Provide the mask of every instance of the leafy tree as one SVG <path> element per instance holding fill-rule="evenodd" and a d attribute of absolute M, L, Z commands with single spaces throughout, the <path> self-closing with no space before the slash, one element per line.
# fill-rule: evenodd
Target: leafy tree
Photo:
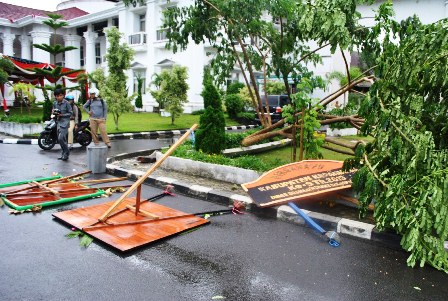
<path fill-rule="evenodd" d="M 5 84 L 9 82 L 8 79 L 9 75 L 14 69 L 14 64 L 9 59 L 4 57 L 0 57 L 0 84 L 4 85 Z"/>
<path fill-rule="evenodd" d="M 283 108 L 282 114 L 287 122 L 293 122 L 295 112 L 293 107 L 299 107 L 303 109 L 300 115 L 300 130 L 299 137 L 300 149 L 299 160 L 308 159 L 320 159 L 324 157 L 319 150 L 324 141 L 322 137 L 315 137 L 315 131 L 320 128 L 320 123 L 318 119 L 318 112 L 319 106 L 313 106 L 313 101 L 310 97 L 313 87 L 311 81 L 304 79 L 297 87 L 297 94 L 292 94 L 291 101 L 292 103 Z"/>
<path fill-rule="evenodd" d="M 179 117 L 183 111 L 182 104 L 187 102 L 187 92 L 189 88 L 187 82 L 188 76 L 187 67 L 175 66 L 169 70 L 164 70 L 158 75 L 153 75 L 154 81 L 151 83 L 158 89 L 149 91 L 151 94 L 158 103 L 160 108 L 168 111 L 171 115 L 171 121 L 174 125 L 175 118 Z"/>
<path fill-rule="evenodd" d="M 268 95 L 277 95 L 286 94 L 286 90 L 285 86 L 283 82 L 268 82 L 266 85 L 266 91 Z"/>
<path fill-rule="evenodd" d="M 119 129 L 119 117 L 124 113 L 133 111 L 133 106 L 131 102 L 135 97 L 135 95 L 128 96 L 128 90 L 126 86 L 127 78 L 128 78 L 124 71 L 130 68 L 130 65 L 134 55 L 134 52 L 126 43 L 120 44 L 121 34 L 116 27 L 111 27 L 105 31 L 109 43 L 109 47 L 107 51 L 106 57 L 108 65 L 108 73 L 107 77 L 102 69 L 98 69 L 93 72 L 93 77 L 98 83 L 98 87 L 102 98 L 107 101 L 109 111 L 113 116 L 115 125 L 115 129 Z"/>
<path fill-rule="evenodd" d="M 143 79 L 140 75 L 138 76 L 137 77 L 137 97 L 135 101 L 135 107 L 142 109 L 143 105 L 142 100 L 142 93 L 143 83 Z"/>
<path fill-rule="evenodd" d="M 355 158 L 346 162 L 346 168 L 356 167 L 360 168 L 353 178 L 354 188 L 361 193 L 359 199 L 362 204 L 362 214 L 371 202 L 375 203 L 374 216 L 378 229 L 393 229 L 402 236 L 401 246 L 411 253 L 407 261 L 410 266 L 429 264 L 448 273 L 448 253 L 444 248 L 444 241 L 448 240 L 448 131 L 446 119 L 448 115 L 448 42 L 447 19 L 428 25 L 423 25 L 414 18 L 400 24 L 388 19 L 391 13 L 388 6 L 381 6 L 379 16 L 385 20 L 382 27 L 377 26 L 372 30 L 385 33 L 383 42 L 375 46 L 378 51 L 378 67 L 376 73 L 382 77 L 370 88 L 369 95 L 362 104 L 360 114 L 366 119 L 362 129 L 364 133 L 373 135 L 375 139 L 372 143 L 357 149 Z"/>
<path fill-rule="evenodd" d="M 373 1 L 355 0 L 275 1 L 267 0 L 196 0 L 192 5 L 173 8 L 166 11 L 163 27 L 169 29 L 167 46 L 175 52 L 185 49 L 191 42 L 200 43 L 207 41 L 216 49 L 216 54 L 211 63 L 219 83 L 223 82 L 237 64 L 244 71 L 242 75 L 247 86 L 253 88 L 248 90 L 252 102 L 264 129 L 259 136 L 255 134 L 242 142 L 245 145 L 266 139 L 270 132 L 285 124 L 284 119 L 271 126 L 269 115 L 267 122 L 262 116 L 262 108 L 268 104 L 263 105 L 254 71 L 263 71 L 265 92 L 267 83 L 266 78 L 271 75 L 275 75 L 283 80 L 286 92 L 290 93 L 290 79 L 297 85 L 304 78 L 311 78 L 312 74 L 304 67 L 308 63 L 316 63 L 320 61 L 318 50 L 329 45 L 331 52 L 347 50 L 364 40 L 356 37 L 360 35 L 358 23 L 360 16 L 356 11 L 356 4 Z M 296 140 L 295 132 L 298 127 L 297 117 L 304 109 L 292 107 L 295 112 L 293 124 L 283 131 L 275 131 L 275 134 Z M 312 50 L 307 46 L 309 41 L 317 42 L 318 47 Z M 330 96 L 324 106 L 336 98 L 342 91 Z M 355 82 L 342 89 L 349 90 Z M 295 141 L 292 148 L 295 155 Z M 272 19 L 266 18 L 267 13 Z"/>
<path fill-rule="evenodd" d="M 20 102 L 21 114 L 22 112 L 23 106 L 24 104 L 27 108 L 29 115 L 31 115 L 31 104 L 34 103 L 34 102 L 36 98 L 32 91 L 33 91 L 34 85 L 29 83 L 17 82 L 19 83 L 13 84 L 13 89 L 10 93 L 10 94 L 14 93 L 18 96 L 17 97 Z M 25 102 L 25 97 L 28 101 L 28 103 Z"/>
<path fill-rule="evenodd" d="M 53 62 L 56 62 L 56 55 L 58 54 L 77 49 L 76 47 L 72 46 L 64 46 L 56 43 L 56 37 L 57 29 L 61 28 L 69 24 L 65 21 L 59 21 L 64 16 L 56 14 L 48 13 L 49 19 L 42 22 L 44 24 L 48 26 L 53 29 L 53 41 L 52 45 L 46 44 L 33 44 L 33 47 L 40 49 L 49 53 L 53 56 Z M 34 71 L 38 74 L 54 78 L 56 82 L 63 76 L 71 74 L 80 70 L 72 70 L 67 72 L 63 72 L 63 66 L 55 66 L 55 68 L 51 70 L 42 69 L 38 68 L 34 68 Z M 45 100 L 43 107 L 43 120 L 47 120 L 50 119 L 52 108 L 52 103 L 47 93 L 47 89 L 54 90 L 55 87 L 47 86 L 45 87 L 41 87 Z"/>
<path fill-rule="evenodd" d="M 210 154 L 219 154 L 224 149 L 226 144 L 225 133 L 225 122 L 220 95 L 213 83 L 209 67 L 204 67 L 203 90 L 201 94 L 204 100 L 205 108 L 205 112 L 201 115 L 198 129 L 196 135 L 195 149 Z"/>

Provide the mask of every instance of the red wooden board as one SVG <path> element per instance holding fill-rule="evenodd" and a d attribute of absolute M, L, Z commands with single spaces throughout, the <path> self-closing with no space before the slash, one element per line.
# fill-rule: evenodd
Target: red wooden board
<path fill-rule="evenodd" d="M 326 194 L 345 189 L 351 188 L 352 184 L 351 179 L 355 171 L 349 172 L 344 172 L 341 170 L 343 163 L 342 161 L 323 160 L 306 160 L 304 161 L 288 164 L 269 171 L 253 182 L 242 184 L 243 189 L 247 191 L 252 200 L 260 207 L 266 207 L 284 204 L 290 201 Z"/>
<path fill-rule="evenodd" d="M 52 214 L 53 216 L 79 229 L 81 229 L 88 234 L 121 251 L 128 251 L 136 248 L 159 240 L 192 228 L 208 223 L 208 220 L 192 215 L 164 220 L 164 218 L 188 214 L 159 204 L 149 202 L 142 202 L 140 209 L 158 216 L 161 220 L 152 220 L 151 222 L 129 225 L 113 225 L 96 229 L 82 229 L 94 225 L 102 225 L 101 223 L 95 224 L 101 215 L 113 205 L 115 201 L 97 205 L 60 212 Z M 135 205 L 135 198 L 127 198 L 113 211 L 111 216 L 107 219 L 107 223 L 121 223 L 147 220 L 150 218 L 140 215 L 136 215 L 129 209 L 115 215 L 112 214 L 119 211 L 129 205 Z"/>

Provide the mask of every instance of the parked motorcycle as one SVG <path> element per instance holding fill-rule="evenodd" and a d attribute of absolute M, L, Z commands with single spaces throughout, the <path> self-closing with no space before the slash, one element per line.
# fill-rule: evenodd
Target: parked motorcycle
<path fill-rule="evenodd" d="M 57 128 L 57 119 L 55 114 L 51 114 L 51 120 L 47 122 L 44 130 L 40 134 L 38 140 L 38 144 L 41 149 L 45 150 L 49 150 L 53 148 L 58 141 Z M 78 143 L 82 146 L 86 146 L 90 144 L 92 140 L 92 137 L 90 129 L 90 124 L 88 120 L 83 120 L 75 127 L 74 132 L 74 142 Z"/>

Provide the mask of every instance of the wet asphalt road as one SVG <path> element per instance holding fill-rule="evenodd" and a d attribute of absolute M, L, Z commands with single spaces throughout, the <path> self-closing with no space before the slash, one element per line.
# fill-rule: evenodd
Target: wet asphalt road
<path fill-rule="evenodd" d="M 448 275 L 428 267 L 411 269 L 406 266 L 407 254 L 400 250 L 393 250 L 365 241 L 343 237 L 340 248 L 334 248 L 325 243 L 311 229 L 247 213 L 243 215 L 224 215 L 211 218 L 211 223 L 196 230 L 139 249 L 131 253 L 121 254 L 97 241 L 86 249 L 80 248 L 78 239 L 67 239 L 64 235 L 70 232 L 70 228 L 51 217 L 54 212 L 116 200 L 120 194 L 115 194 L 109 198 L 99 198 L 52 207 L 35 214 L 9 215 L 7 206 L 0 208 L 0 300 L 214 300 L 265 300 L 448 300 Z M 41 151 L 37 145 L 0 144 L 0 183 L 4 183 L 50 175 L 55 171 L 67 176 L 87 169 L 85 150 L 80 148 L 73 151 L 68 162 L 58 161 L 59 145 L 53 151 Z M 187 212 L 223 209 L 222 206 L 178 194 L 176 197 L 164 197 L 159 203 Z M 160 142 L 144 140 L 113 141 L 112 153 L 129 152 L 153 147 Z M 143 185 L 143 198 L 161 193 L 160 189 Z M 112 177 L 105 174 L 96 174 L 94 178 Z"/>

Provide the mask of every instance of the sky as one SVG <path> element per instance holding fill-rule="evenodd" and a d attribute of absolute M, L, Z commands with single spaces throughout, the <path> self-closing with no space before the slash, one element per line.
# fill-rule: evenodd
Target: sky
<path fill-rule="evenodd" d="M 55 11 L 56 9 L 57 4 L 58 4 L 63 1 L 59 0 L 36 0 L 32 1 L 14 0 L 0 0 L 0 2 L 26 7 L 31 8 L 44 10 L 51 11 Z"/>

